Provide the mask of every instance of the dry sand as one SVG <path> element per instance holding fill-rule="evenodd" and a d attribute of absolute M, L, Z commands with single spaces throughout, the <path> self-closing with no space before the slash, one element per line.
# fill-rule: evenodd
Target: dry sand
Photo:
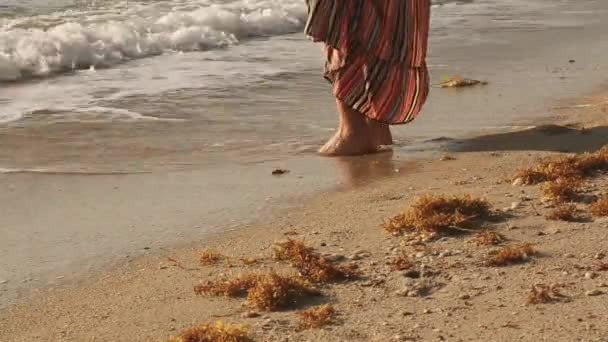
<path fill-rule="evenodd" d="M 485 136 L 465 141 L 449 153 L 455 160 L 422 160 L 411 170 L 372 183 L 307 199 L 299 208 L 277 212 L 274 220 L 214 236 L 207 244 L 160 252 L 154 256 L 132 260 L 74 286 L 40 291 L 24 302 L 0 313 L 0 341 L 161 341 L 194 324 L 219 320 L 249 325 L 252 337 L 260 341 L 608 341 L 608 273 L 595 270 L 603 254 L 608 254 L 608 219 L 601 218 L 579 223 L 553 222 L 544 218 L 551 205 L 542 201 L 538 186 L 514 186 L 511 179 L 517 171 L 548 155 L 595 150 L 608 142 L 605 97 L 595 96 L 584 101 L 589 106 L 578 106 L 568 103 L 555 110 L 556 122 L 579 123 L 577 127 L 540 127 L 521 132 Z M 200 282 L 248 272 L 274 269 L 290 272 L 288 267 L 270 259 L 272 243 L 295 231 L 291 237 L 303 240 L 323 253 L 338 254 L 357 263 L 363 274 L 362 280 L 326 285 L 321 288 L 326 295 L 308 304 L 332 303 L 339 313 L 336 323 L 321 329 L 299 331 L 297 310 L 269 313 L 249 318 L 245 299 L 196 297 L 192 287 Z M 468 194 L 485 198 L 497 209 L 507 211 L 509 218 L 488 226 L 507 237 L 507 243 L 532 243 L 540 252 L 539 256 L 521 264 L 501 268 L 484 266 L 483 261 L 496 247 L 477 246 L 467 234 L 443 238 L 420 245 L 409 244 L 406 238 L 390 236 L 380 228 L 383 220 L 396 214 L 418 196 L 428 194 Z M 558 284 L 566 297 L 549 304 L 525 305 L 533 284 Z M 398 253 L 405 253 L 422 273 L 419 279 L 410 278 L 406 272 L 392 270 L 386 261 Z M 213 266 L 198 265 L 197 252 L 210 247 L 231 258 Z M 608 178 L 602 176 L 591 180 L 586 189 L 596 196 L 604 191 Z M 429 287 L 428 294 L 409 296 L 405 293 L 421 286 Z M 238 260 L 243 257 L 261 258 L 257 265 L 245 266 Z"/>

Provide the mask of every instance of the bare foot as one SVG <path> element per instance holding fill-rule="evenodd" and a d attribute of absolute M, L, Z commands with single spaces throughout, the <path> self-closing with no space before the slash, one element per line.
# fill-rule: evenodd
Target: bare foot
<path fill-rule="evenodd" d="M 339 99 L 336 99 L 337 107 L 340 117 L 340 122 L 339 127 L 336 133 L 318 152 L 325 156 L 351 156 L 368 154 L 377 152 L 379 147 L 374 131 L 374 127 L 370 125 L 368 119 L 362 114 L 351 108 Z"/>
<path fill-rule="evenodd" d="M 351 133 L 345 134 L 339 131 L 319 150 L 319 154 L 326 156 L 354 156 L 374 153 L 378 152 L 378 146 L 375 142 L 375 139 L 369 134 L 353 134 Z"/>
<path fill-rule="evenodd" d="M 389 125 L 369 119 L 367 123 L 370 128 L 370 130 L 373 134 L 376 145 L 381 146 L 387 146 L 393 144 L 393 140 Z"/>

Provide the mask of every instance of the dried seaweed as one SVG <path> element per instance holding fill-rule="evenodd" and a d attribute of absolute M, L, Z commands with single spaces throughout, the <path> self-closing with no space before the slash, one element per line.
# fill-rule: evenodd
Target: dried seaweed
<path fill-rule="evenodd" d="M 485 230 L 480 232 L 475 235 L 475 241 L 478 246 L 486 246 L 497 245 L 505 241 L 505 237 L 499 233 L 493 231 L 487 230 Z"/>
<path fill-rule="evenodd" d="M 177 336 L 169 338 L 169 342 L 252 342 L 253 340 L 248 337 L 248 328 L 245 326 L 230 324 L 219 321 L 214 324 L 204 324 L 188 329 Z"/>
<path fill-rule="evenodd" d="M 194 290 L 197 295 L 205 295 L 235 297 L 242 297 L 246 295 L 249 303 L 261 310 L 273 311 L 286 308 L 296 304 L 303 298 L 309 296 L 319 296 L 321 293 L 302 278 L 294 276 L 282 276 L 275 273 L 267 274 L 251 274 L 238 277 L 234 279 L 213 282 L 213 281 L 195 286 Z"/>
<path fill-rule="evenodd" d="M 577 178 L 558 178 L 558 179 L 545 183 L 541 189 L 544 196 L 549 199 L 557 203 L 562 203 L 571 201 L 576 199 L 582 187 L 582 182 Z"/>
<path fill-rule="evenodd" d="M 277 274 L 270 274 L 261 278 L 248 292 L 248 302 L 252 305 L 261 310 L 271 311 L 275 311 L 297 306 L 302 300 L 308 297 L 321 295 L 321 292 L 299 277 L 284 277 Z"/>
<path fill-rule="evenodd" d="M 216 281 L 209 281 L 204 284 L 200 284 L 194 287 L 195 294 L 201 295 L 226 296 L 229 297 L 238 297 L 245 296 L 250 289 L 254 287 L 259 280 L 264 276 L 261 274 L 247 274 L 231 279 Z"/>
<path fill-rule="evenodd" d="M 576 206 L 572 204 L 563 204 L 560 205 L 545 216 L 549 220 L 557 221 L 578 222 L 583 220 L 584 218 L 580 215 L 578 210 Z"/>
<path fill-rule="evenodd" d="M 551 285 L 549 286 L 541 284 L 536 284 L 538 285 L 533 285 L 527 299 L 527 304 L 538 304 L 549 303 L 561 300 L 566 297 L 560 292 L 558 285 Z"/>
<path fill-rule="evenodd" d="M 596 270 L 600 272 L 603 272 L 608 271 L 608 263 L 602 262 L 598 262 L 596 265 Z"/>
<path fill-rule="evenodd" d="M 391 268 L 394 271 L 401 271 L 405 270 L 410 269 L 415 265 L 405 257 L 401 256 L 398 256 L 393 258 L 390 262 Z"/>
<path fill-rule="evenodd" d="M 219 263 L 224 257 L 224 256 L 217 252 L 213 250 L 205 250 L 199 253 L 199 258 L 200 264 L 204 266 L 213 265 Z"/>
<path fill-rule="evenodd" d="M 507 246 L 501 249 L 494 255 L 489 258 L 486 263 L 489 266 L 496 266 L 500 267 L 518 263 L 526 262 L 530 257 L 536 255 L 537 251 L 533 248 L 531 244 L 524 244 L 516 246 Z"/>
<path fill-rule="evenodd" d="M 608 170 L 608 145 L 594 153 L 585 153 L 572 156 L 568 156 L 555 158 L 550 158 L 542 161 L 534 167 L 523 170 L 518 173 L 515 178 L 521 179 L 524 184 L 531 185 L 549 181 L 553 181 L 560 178 L 565 179 L 572 179 L 579 180 L 593 175 L 598 171 L 603 171 Z"/>
<path fill-rule="evenodd" d="M 476 199 L 469 196 L 455 197 L 448 197 L 429 195 L 425 195 L 417 199 L 405 212 L 387 220 L 384 223 L 384 229 L 393 234 L 401 234 L 408 232 L 447 233 L 475 227 L 475 223 L 481 220 L 486 220 L 492 218 L 493 214 L 490 210 L 491 206 L 487 201 L 480 199 Z"/>
<path fill-rule="evenodd" d="M 468 87 L 478 85 L 486 85 L 487 83 L 486 81 L 482 81 L 471 79 L 469 79 L 463 78 L 459 76 L 454 76 L 452 77 L 447 79 L 440 83 L 440 87 L 443 88 L 455 88 Z"/>
<path fill-rule="evenodd" d="M 336 310 L 330 305 L 326 304 L 321 306 L 316 307 L 297 313 L 300 317 L 300 327 L 308 329 L 317 329 L 327 325 L 332 324 L 336 314 Z"/>
<path fill-rule="evenodd" d="M 278 242 L 273 245 L 274 259 L 281 261 L 286 261 L 290 262 L 292 266 L 296 268 L 302 277 L 312 282 L 319 283 L 342 280 L 355 279 L 359 277 L 359 272 L 355 264 L 337 265 L 322 256 L 311 247 L 306 246 L 302 241 L 289 239 L 283 242 Z"/>
<path fill-rule="evenodd" d="M 608 216 L 608 196 L 603 196 L 591 205 L 590 208 L 591 213 L 595 215 L 596 216 Z"/>

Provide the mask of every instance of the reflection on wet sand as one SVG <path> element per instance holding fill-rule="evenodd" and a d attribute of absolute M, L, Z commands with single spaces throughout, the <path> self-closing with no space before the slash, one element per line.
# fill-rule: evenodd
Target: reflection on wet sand
<path fill-rule="evenodd" d="M 380 153 L 355 157 L 342 157 L 332 158 L 337 167 L 339 183 L 343 189 L 355 188 L 365 186 L 384 178 L 393 176 L 408 172 L 413 168 L 412 162 L 404 163 L 394 159 L 394 152 L 391 150 L 387 150 Z"/>

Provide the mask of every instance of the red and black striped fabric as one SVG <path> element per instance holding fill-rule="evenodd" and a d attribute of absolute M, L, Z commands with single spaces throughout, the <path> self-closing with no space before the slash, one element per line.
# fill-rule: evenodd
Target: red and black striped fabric
<path fill-rule="evenodd" d="M 310 15 L 304 32 L 316 42 L 324 42 L 327 59 L 324 76 L 332 83 L 334 96 L 371 119 L 390 124 L 403 124 L 412 121 L 419 113 L 429 93 L 429 78 L 425 60 L 426 56 L 430 17 L 430 0 L 307 0 Z"/>

